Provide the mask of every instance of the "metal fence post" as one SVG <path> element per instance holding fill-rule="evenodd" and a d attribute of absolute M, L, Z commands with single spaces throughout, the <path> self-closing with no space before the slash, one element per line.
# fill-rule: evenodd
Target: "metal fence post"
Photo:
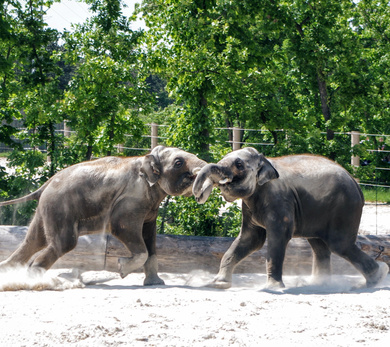
<path fill-rule="evenodd" d="M 151 126 L 151 149 L 155 148 L 157 146 L 158 138 L 158 125 L 156 123 L 152 123 Z"/>
<path fill-rule="evenodd" d="M 63 133 L 65 137 L 70 137 L 71 133 L 71 130 L 67 123 L 69 122 L 65 121 L 64 120 L 63 126 L 64 124 L 64 133 Z"/>
<path fill-rule="evenodd" d="M 233 150 L 237 150 L 241 148 L 241 141 L 240 135 L 241 129 L 234 126 L 233 131 Z"/>
<path fill-rule="evenodd" d="M 359 144 L 360 140 L 360 132 L 356 131 L 351 131 L 351 148 L 353 149 L 354 146 Z M 356 166 L 354 167 L 359 167 L 360 163 L 360 157 L 358 156 L 353 156 L 352 154 L 351 159 L 351 165 Z"/>

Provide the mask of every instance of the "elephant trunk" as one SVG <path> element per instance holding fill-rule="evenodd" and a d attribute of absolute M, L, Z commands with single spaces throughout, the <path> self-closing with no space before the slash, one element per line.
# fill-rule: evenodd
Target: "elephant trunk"
<path fill-rule="evenodd" d="M 232 181 L 233 175 L 224 168 L 216 164 L 208 164 L 202 168 L 198 174 L 193 186 L 193 193 L 198 203 L 203 204 L 208 198 L 212 190 L 214 185 L 219 184 L 224 184 Z"/>

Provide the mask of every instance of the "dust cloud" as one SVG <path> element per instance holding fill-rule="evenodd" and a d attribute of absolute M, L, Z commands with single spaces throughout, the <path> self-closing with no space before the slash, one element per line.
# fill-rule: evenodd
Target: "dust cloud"
<path fill-rule="evenodd" d="M 32 273 L 28 268 L 22 267 L 11 267 L 13 268 L 1 269 L 0 272 L 0 291 L 10 291 L 31 290 L 35 291 L 52 290 L 60 291 L 64 290 L 85 287 L 78 277 L 78 270 L 61 270 L 60 272 L 53 270 L 43 273 Z"/>
<path fill-rule="evenodd" d="M 21 267 L 0 270 L 0 292 L 11 291 L 29 290 L 38 291 L 50 290 L 59 291 L 87 287 L 92 288 L 106 283 L 108 285 L 112 284 L 119 285 L 124 282 L 118 273 L 106 271 L 93 271 L 81 272 L 77 269 L 53 269 L 41 274 L 36 274 L 32 273 L 26 268 Z M 255 290 L 278 294 L 321 294 L 344 293 L 370 289 L 365 288 L 365 281 L 362 275 L 334 275 L 318 279 L 314 279 L 310 276 L 303 276 L 289 275 L 283 276 L 285 287 L 277 290 L 272 290 L 266 289 L 267 276 L 265 274 L 251 273 L 233 275 L 232 286 L 230 290 L 236 291 L 243 290 Z M 186 274 L 163 273 L 161 276 L 164 280 L 167 287 L 173 286 L 178 287 L 189 287 L 201 289 L 207 287 L 213 280 L 216 274 L 201 270 L 197 270 Z M 389 279 L 378 284 L 377 288 L 390 285 Z M 133 285 L 141 286 L 143 274 L 139 273 L 140 282 Z"/>

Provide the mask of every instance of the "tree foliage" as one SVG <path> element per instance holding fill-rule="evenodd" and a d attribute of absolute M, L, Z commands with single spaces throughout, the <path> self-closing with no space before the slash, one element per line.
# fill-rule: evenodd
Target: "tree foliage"
<path fill-rule="evenodd" d="M 390 5 L 385 0 L 266 0 L 262 1 L 244 0 L 143 0 L 132 17 L 123 16 L 123 0 L 84 0 L 90 7 L 92 17 L 62 35 L 46 25 L 43 15 L 45 10 L 53 2 L 40 0 L 0 0 L 0 121 L 0 141 L 15 148 L 10 161 L 16 170 L 15 178 L 1 171 L 1 194 L 6 198 L 22 194 L 34 188 L 64 166 L 97 156 L 117 154 L 116 145 L 123 144 L 127 147 L 149 147 L 146 124 L 154 122 L 169 125 L 163 130 L 164 144 L 180 147 L 210 161 L 217 161 L 231 149 L 232 132 L 219 129 L 237 127 L 262 130 L 262 132 L 243 131 L 240 138 L 243 143 L 273 142 L 274 146 L 256 146 L 267 155 L 281 155 L 306 152 L 325 155 L 334 159 L 352 172 L 349 162 L 351 154 L 350 137 L 342 135 L 354 130 L 370 134 L 390 134 L 390 62 L 389 58 L 390 28 Z M 223 217 L 214 218 L 224 202 L 216 194 L 205 206 L 199 206 L 191 199 L 171 198 L 160 219 L 171 232 L 176 232 L 179 224 L 187 233 L 228 235 Z M 354 172 L 362 179 L 390 181 L 387 171 L 377 172 L 374 166 L 389 165 L 383 155 L 364 154 L 367 165 Z M 363 155 L 366 148 L 389 149 L 389 138 L 369 137 L 354 148 L 352 153 Z M 133 31 L 130 23 L 138 15 L 142 15 L 148 30 Z M 64 120 L 73 132 L 69 139 L 56 130 Z M 46 148 L 50 161 L 45 164 L 38 148 Z M 19 132 L 11 123 L 15 118 L 25 130 Z M 138 153 L 130 149 L 123 153 L 133 155 Z"/>
<path fill-rule="evenodd" d="M 63 111 L 67 116 L 68 123 L 71 128 L 77 130 L 77 140 L 80 147 L 86 145 L 87 150 L 84 156 L 88 161 L 93 154 L 98 155 L 102 154 L 109 155 L 114 152 L 114 145 L 124 142 L 124 134 L 130 134 L 139 138 L 142 132 L 142 123 L 139 116 L 151 107 L 150 99 L 145 82 L 146 76 L 142 76 L 142 71 L 137 67 L 141 59 L 138 42 L 143 33 L 131 31 L 129 20 L 121 14 L 121 1 L 106 0 L 108 1 L 89 1 L 94 16 L 65 37 L 65 61 L 76 66 L 76 70 L 63 99 Z"/>

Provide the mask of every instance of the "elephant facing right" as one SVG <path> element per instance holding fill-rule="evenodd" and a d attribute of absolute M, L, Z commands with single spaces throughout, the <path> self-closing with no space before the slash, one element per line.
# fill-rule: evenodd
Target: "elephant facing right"
<path fill-rule="evenodd" d="M 222 258 L 219 272 L 210 286 L 218 288 L 230 288 L 233 271 L 236 265 L 251 253 L 262 248 L 267 237 L 268 242 L 267 255 L 267 288 L 275 289 L 284 287 L 282 276 L 283 263 L 287 244 L 292 237 L 302 237 L 307 239 L 313 251 L 313 276 L 326 278 L 331 272 L 331 251 L 349 261 L 365 278 L 368 287 L 375 286 L 389 273 L 387 263 L 377 262 L 362 251 L 355 245 L 364 202 L 364 197 L 357 183 L 346 170 L 334 162 L 324 157 L 311 155 L 296 155 L 267 159 L 255 149 L 248 147 L 228 154 L 216 164 L 208 164 L 201 169 L 193 185 L 193 193 L 199 203 L 205 203 L 214 186 L 218 186 L 224 199 L 230 202 L 242 198 L 242 224 L 240 233 Z"/>

